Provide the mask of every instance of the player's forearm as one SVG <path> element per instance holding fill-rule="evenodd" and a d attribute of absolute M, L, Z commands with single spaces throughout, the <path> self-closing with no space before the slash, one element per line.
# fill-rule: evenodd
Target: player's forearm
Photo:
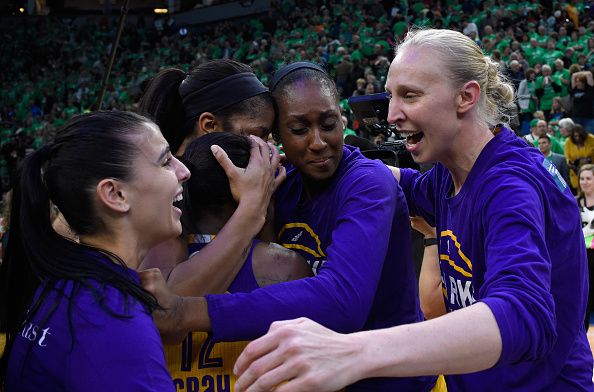
<path fill-rule="evenodd" d="M 199 252 L 175 267 L 168 278 L 168 285 L 175 293 L 185 296 L 201 296 L 208 293 L 222 293 L 227 289 L 242 266 L 249 253 L 253 239 L 264 223 L 264 216 L 259 209 L 250 209 L 248 200 L 240 203 L 240 204 L 231 218 L 213 240 Z"/>
<path fill-rule="evenodd" d="M 425 246 L 425 253 L 423 258 L 419 280 L 419 295 L 421 308 L 424 314 L 426 319 L 432 319 L 445 314 L 445 306 L 442 292 L 442 288 L 437 249 L 437 245 Z"/>
<path fill-rule="evenodd" d="M 206 301 L 204 297 L 183 297 L 183 316 L 180 325 L 180 330 L 185 332 L 186 334 L 191 331 L 195 331 L 210 332 L 211 328 L 210 319 L 208 313 L 208 309 Z"/>
<path fill-rule="evenodd" d="M 502 345 L 500 332 L 494 316 L 488 306 L 480 302 L 469 307 L 426 322 L 405 325 L 383 330 L 361 332 L 352 335 L 359 348 L 359 355 L 353 356 L 352 369 L 360 378 L 377 377 L 393 377 L 425 375 L 470 373 L 486 369 L 495 365 L 501 355 Z"/>

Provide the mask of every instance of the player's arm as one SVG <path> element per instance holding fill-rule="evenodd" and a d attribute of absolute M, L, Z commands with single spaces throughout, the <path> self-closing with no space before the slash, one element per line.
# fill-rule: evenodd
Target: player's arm
<path fill-rule="evenodd" d="M 253 272 L 256 280 L 261 288 L 269 285 L 303 278 L 313 276 L 312 269 L 303 257 L 296 252 L 289 249 L 285 248 L 278 244 L 274 243 L 259 242 L 254 248 L 252 260 Z"/>
<path fill-rule="evenodd" d="M 273 192 L 285 177 L 285 170 L 280 166 L 280 157 L 277 150 L 258 138 L 251 137 L 250 161 L 245 169 L 236 167 L 221 148 L 213 145 L 213 154 L 228 176 L 233 196 L 238 202 L 238 207 L 230 218 L 211 243 L 185 261 L 175 265 L 167 277 L 167 284 L 176 294 L 188 296 L 199 296 L 209 293 L 222 293 L 227 289 L 241 268 L 250 250 L 253 238 L 258 234 L 264 224 L 267 209 Z"/>

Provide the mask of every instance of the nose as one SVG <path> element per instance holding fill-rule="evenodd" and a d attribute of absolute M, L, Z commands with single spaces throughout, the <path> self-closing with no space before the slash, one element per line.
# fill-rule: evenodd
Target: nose
<path fill-rule="evenodd" d="M 388 111 L 387 120 L 389 124 L 393 124 L 398 126 L 398 122 L 404 121 L 405 117 L 403 112 L 397 104 L 395 99 L 391 99 L 389 105 Z"/>
<path fill-rule="evenodd" d="M 180 161 L 175 157 L 171 158 L 175 161 L 176 165 L 176 167 L 175 172 L 179 182 L 182 183 L 186 181 L 190 178 L 191 174 L 188 168 Z"/>
<path fill-rule="evenodd" d="M 319 129 L 315 128 L 312 132 L 311 137 L 310 135 L 309 149 L 313 151 L 320 151 L 326 148 L 327 144 L 325 138 L 322 134 Z"/>

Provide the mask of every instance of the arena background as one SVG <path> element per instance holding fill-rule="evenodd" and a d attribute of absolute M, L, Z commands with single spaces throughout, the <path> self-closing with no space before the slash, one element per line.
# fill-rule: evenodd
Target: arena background
<path fill-rule="evenodd" d="M 70 0 L 56 1 L 30 0 L 26 1 L 6 1 L 0 4 L 0 70 L 0 192 L 5 196 L 14 181 L 16 168 L 23 157 L 52 138 L 58 128 L 74 115 L 101 107 L 134 110 L 147 81 L 162 68 L 172 66 L 188 69 L 209 59 L 230 58 L 249 64 L 265 84 L 279 64 L 300 60 L 310 60 L 325 65 L 334 77 L 343 97 L 341 105 L 348 123 L 346 134 L 369 137 L 368 133 L 361 129 L 346 101 L 350 96 L 382 92 L 392 54 L 392 47 L 411 25 L 445 27 L 459 30 L 475 39 L 487 54 L 495 58 L 518 88 L 528 68 L 536 69 L 539 78 L 543 64 L 550 65 L 559 81 L 574 72 L 590 71 L 594 60 L 594 9 L 589 1 L 525 1 L 521 2 L 456 0 L 442 1 L 279 1 L 269 0 L 223 1 L 146 1 Z M 560 114 L 545 105 L 543 96 L 527 110 L 519 109 L 511 124 L 519 134 L 529 134 L 531 120 L 538 117 L 539 109 L 552 125 L 551 134 L 563 141 L 555 121 L 562 117 L 574 116 L 570 91 L 567 86 L 556 93 L 566 107 Z M 108 66 L 121 17 L 124 21 L 112 68 Z M 8 216 L 4 213 L 0 228 L 2 234 L 8 224 Z M 594 340 L 594 329 L 590 328 L 588 335 L 592 346 Z M 557 58 L 563 61 L 563 69 L 554 68 Z M 584 121 L 594 121 L 591 110 Z M 519 70 L 511 65 L 515 61 L 520 64 Z M 110 77 L 102 83 L 109 70 Z"/>

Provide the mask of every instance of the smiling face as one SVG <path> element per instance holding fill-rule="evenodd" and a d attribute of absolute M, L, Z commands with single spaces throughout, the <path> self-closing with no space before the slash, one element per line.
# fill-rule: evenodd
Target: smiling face
<path fill-rule="evenodd" d="M 298 80 L 292 84 L 287 86 L 277 99 L 279 114 L 279 133 L 287 159 L 296 166 L 306 182 L 312 185 L 326 181 L 334 175 L 342 157 L 344 125 L 342 121 L 340 109 L 333 89 L 323 83 L 312 80 Z"/>
<path fill-rule="evenodd" d="M 146 123 L 146 131 L 137 136 L 135 143 L 139 151 L 133 162 L 133 180 L 126 183 L 125 187 L 129 196 L 129 215 L 134 227 L 139 231 L 148 243 L 156 244 L 164 240 L 180 235 L 182 230 L 180 219 L 182 211 L 172 203 L 182 200 L 182 183 L 188 179 L 190 175 L 189 170 L 176 158 L 172 155 L 169 146 L 156 125 Z"/>
<path fill-rule="evenodd" d="M 415 161 L 421 163 L 427 163 L 446 159 L 455 148 L 458 135 L 457 96 L 456 89 L 452 86 L 442 61 L 436 56 L 436 52 L 428 48 L 411 46 L 399 51 L 391 64 L 386 83 L 386 89 L 391 96 L 389 105 L 388 122 L 396 125 L 401 135 L 407 137 L 407 149 L 412 155 Z"/>
<path fill-rule="evenodd" d="M 580 172 L 579 179 L 579 184 L 580 188 L 584 194 L 589 195 L 593 195 L 594 193 L 594 172 L 591 170 L 583 170 Z"/>

